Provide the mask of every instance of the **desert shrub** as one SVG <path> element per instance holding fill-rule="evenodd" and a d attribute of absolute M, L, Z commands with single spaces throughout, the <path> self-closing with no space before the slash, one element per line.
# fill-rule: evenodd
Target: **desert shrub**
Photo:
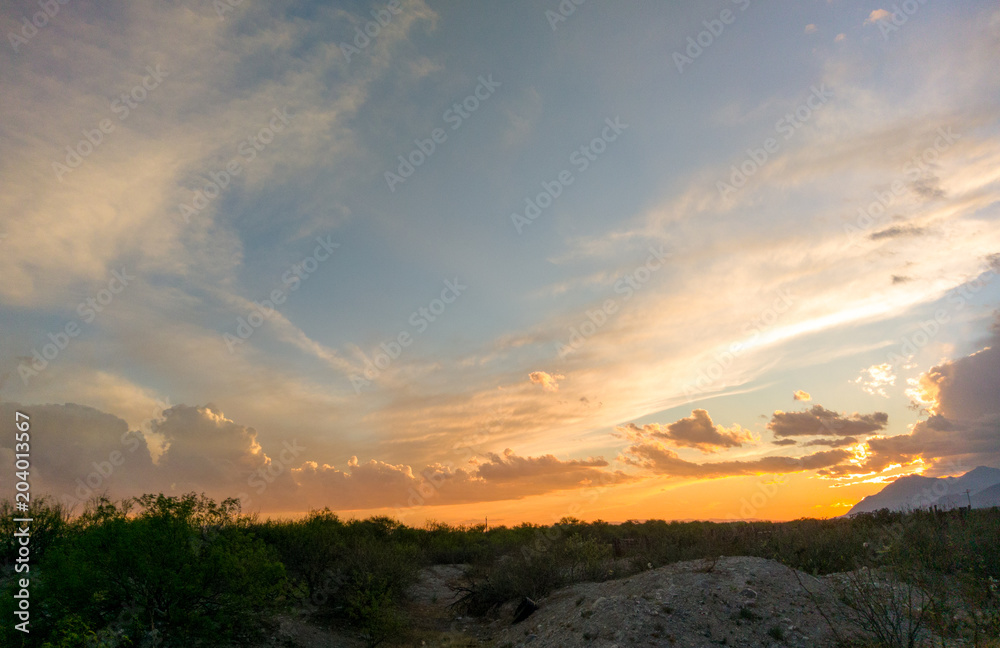
<path fill-rule="evenodd" d="M 383 536 L 382 529 L 360 528 L 360 535 L 349 539 L 340 567 L 342 575 L 339 590 L 330 600 L 332 612 L 347 619 L 358 627 L 369 646 L 376 646 L 389 639 L 397 637 L 405 626 L 405 620 L 399 609 L 407 588 L 416 581 L 422 562 L 417 548 L 411 544 L 395 543 L 391 537 Z"/>
<path fill-rule="evenodd" d="M 495 611 L 506 602 L 516 600 L 526 596 L 533 599 L 543 596 L 561 586 L 565 580 L 556 561 L 541 555 L 514 555 L 503 556 L 491 565 L 474 565 L 465 573 L 465 582 L 454 589 L 459 596 L 454 606 L 474 616 L 482 616 Z"/>
<path fill-rule="evenodd" d="M 406 626 L 405 618 L 399 608 L 407 588 L 415 582 L 424 561 L 411 530 L 388 518 L 380 517 L 343 523 L 327 510 L 313 513 L 303 521 L 265 525 L 261 534 L 278 548 L 291 573 L 307 584 L 309 595 L 306 607 L 320 617 L 349 623 L 359 631 L 369 646 L 377 646 L 387 640 L 398 637 Z"/>
<path fill-rule="evenodd" d="M 612 546 L 594 537 L 584 537 L 578 524 L 559 524 L 543 532 L 539 529 L 532 541 L 520 547 L 520 551 L 506 554 L 492 562 L 473 565 L 466 573 L 465 582 L 455 590 L 461 596 L 455 604 L 470 614 L 480 616 L 494 611 L 504 603 L 526 597 L 534 599 L 545 595 L 558 588 L 575 582 L 606 579 L 615 575 L 611 566 Z"/>
<path fill-rule="evenodd" d="M 849 617 L 856 627 L 872 635 L 882 648 L 914 648 L 928 619 L 928 607 L 930 601 L 927 593 L 911 579 L 904 579 L 896 569 L 874 569 L 866 567 L 847 573 L 846 584 L 842 589 L 842 599 L 850 611 Z"/>
<path fill-rule="evenodd" d="M 852 611 L 852 619 L 859 628 L 873 636 L 880 646 L 915 646 L 922 635 L 931 632 L 940 640 L 953 639 L 965 645 L 988 646 L 991 639 L 1000 636 L 1000 601 L 997 594 L 997 546 L 1000 517 L 997 510 L 974 511 L 956 510 L 952 511 L 916 511 L 904 514 L 881 511 L 852 520 L 859 535 L 865 538 L 864 549 L 855 556 L 855 569 L 847 574 L 841 597 Z"/>
<path fill-rule="evenodd" d="M 905 645 L 914 627 L 973 646 L 989 646 L 988 638 L 1000 636 L 1000 510 L 895 513 L 886 511 L 830 520 L 707 522 L 628 521 L 620 524 L 564 518 L 554 525 L 454 526 L 431 522 L 418 530 L 386 517 L 344 521 L 327 508 L 300 519 L 260 521 L 241 514 L 236 500 L 217 502 L 193 494 L 180 497 L 150 496 L 119 502 L 98 498 L 77 518 L 69 521 L 61 507 L 40 499 L 32 505 L 32 638 L 13 635 L 9 624 L 0 627 L 0 646 L 187 646 L 246 643 L 244 628 L 255 629 L 286 601 L 297 604 L 323 621 L 352 624 L 372 647 L 400 637 L 408 622 L 400 607 L 420 568 L 429 563 L 468 563 L 460 604 L 471 614 L 485 614 L 521 597 L 538 598 L 572 582 L 618 578 L 638 569 L 681 561 L 739 555 L 766 557 L 817 575 L 865 568 L 852 586 L 855 609 L 867 606 L 880 623 L 890 623 L 883 641 Z M 8 575 L 0 577 L 0 616 L 12 618 L 13 508 L 10 502 L 0 504 L 0 543 Z"/>
<path fill-rule="evenodd" d="M 119 504 L 101 499 L 74 523 L 74 533 L 52 550 L 43 563 L 40 598 L 52 620 L 77 617 L 82 627 L 95 629 L 111 628 L 122 639 L 136 640 L 155 632 L 162 646 L 224 645 L 258 635 L 269 613 L 277 610 L 283 590 L 284 568 L 271 550 L 242 527 L 247 520 L 239 518 L 237 501 L 228 499 L 220 504 L 191 493 L 181 497 L 147 496 Z M 54 622 L 40 630 L 56 635 L 62 630 Z M 142 509 L 136 516 L 128 515 L 134 503 Z"/>
<path fill-rule="evenodd" d="M 318 511 L 311 511 L 306 518 L 296 521 L 269 521 L 253 527 L 254 533 L 275 550 L 293 582 L 301 585 L 300 592 L 306 603 L 314 605 L 324 602 L 331 588 L 331 583 L 339 577 L 339 564 L 345 552 L 344 523 L 329 508 Z"/>
<path fill-rule="evenodd" d="M 31 539 L 31 561 L 35 562 L 42 558 L 50 547 L 59 541 L 67 531 L 69 516 L 68 512 L 64 506 L 45 497 L 32 500 L 27 511 L 15 511 L 14 503 L 9 500 L 0 501 L 0 565 L 5 568 L 14 565 L 18 550 L 17 539 L 14 535 L 18 526 L 13 518 L 32 518 L 30 527 Z"/>

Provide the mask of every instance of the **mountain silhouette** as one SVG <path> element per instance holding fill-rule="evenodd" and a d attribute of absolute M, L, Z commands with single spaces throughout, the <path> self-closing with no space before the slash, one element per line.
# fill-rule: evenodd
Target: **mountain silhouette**
<path fill-rule="evenodd" d="M 847 515 L 884 509 L 903 511 L 929 508 L 934 505 L 941 509 L 951 509 L 971 505 L 975 508 L 984 508 L 1000 505 L 1000 469 L 984 466 L 980 466 L 959 477 L 935 478 L 912 475 L 900 477 L 877 493 L 864 498 L 849 511 Z"/>

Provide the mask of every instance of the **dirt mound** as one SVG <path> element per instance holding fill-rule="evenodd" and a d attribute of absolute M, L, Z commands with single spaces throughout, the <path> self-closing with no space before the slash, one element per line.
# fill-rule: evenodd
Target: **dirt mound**
<path fill-rule="evenodd" d="M 582 583 L 560 590 L 539 601 L 541 608 L 525 621 L 511 626 L 498 621 L 493 627 L 496 648 L 544 648 L 669 646 L 675 648 L 711 646 L 808 646 L 813 647 L 836 646 L 836 636 L 812 600 L 817 600 L 842 637 L 852 634 L 843 621 L 844 614 L 829 581 L 798 573 L 775 561 L 749 557 L 732 557 L 711 561 L 690 561 L 650 570 L 620 580 L 597 583 Z"/>

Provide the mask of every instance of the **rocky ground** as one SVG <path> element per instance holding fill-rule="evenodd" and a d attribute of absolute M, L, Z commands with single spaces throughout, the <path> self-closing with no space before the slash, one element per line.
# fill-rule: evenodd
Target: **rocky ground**
<path fill-rule="evenodd" d="M 852 633 L 828 581 L 799 573 L 775 561 L 748 557 L 733 557 L 710 561 L 691 561 L 653 569 L 617 581 L 578 584 L 558 591 L 539 602 L 541 608 L 523 623 L 496 628 L 495 645 L 499 648 L 527 646 L 542 648 L 669 646 L 675 648 L 714 646 L 760 647 L 765 646 L 837 646 L 837 633 L 844 638 Z M 835 624 L 833 630 L 817 609 L 816 601 Z"/>
<path fill-rule="evenodd" d="M 838 646 L 837 635 L 848 638 L 852 634 L 828 578 L 815 578 L 769 560 L 747 557 L 733 557 L 710 561 L 691 561 L 645 571 L 623 579 L 598 583 L 583 583 L 561 589 L 538 601 L 540 608 L 525 621 L 512 625 L 513 605 L 503 608 L 498 618 L 485 620 L 465 617 L 448 606 L 455 598 L 449 585 L 461 582 L 462 568 L 457 565 L 438 565 L 423 571 L 420 582 L 409 591 L 408 613 L 416 625 L 406 646 L 520 648 L 600 648 L 660 646 L 678 648 L 718 646 L 755 647 L 813 647 Z M 351 632 L 321 629 L 302 618 L 289 617 L 283 620 L 277 645 L 351 648 L 364 645 Z M 833 629 L 817 609 L 817 603 L 834 624 Z"/>

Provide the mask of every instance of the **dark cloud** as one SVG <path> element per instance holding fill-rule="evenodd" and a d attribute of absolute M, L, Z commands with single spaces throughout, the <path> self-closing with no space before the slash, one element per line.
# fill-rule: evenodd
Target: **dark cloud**
<path fill-rule="evenodd" d="M 816 439 L 803 443 L 804 446 L 824 446 L 836 448 L 852 445 L 858 443 L 859 439 L 852 437 L 844 437 L 842 438 L 828 438 Z"/>
<path fill-rule="evenodd" d="M 923 177 L 911 183 L 910 187 L 917 195 L 926 200 L 933 200 L 942 198 L 946 195 L 940 184 L 940 180 L 936 175 L 928 174 Z"/>
<path fill-rule="evenodd" d="M 666 442 L 679 447 L 688 447 L 695 448 L 703 452 L 714 452 L 722 449 L 741 446 L 745 443 L 752 441 L 752 436 L 738 425 L 730 429 L 715 425 L 705 409 L 695 409 L 690 416 L 666 425 L 656 424 L 647 424 L 640 427 L 632 422 L 616 429 L 632 439 L 649 439 Z"/>
<path fill-rule="evenodd" d="M 892 282 L 894 285 L 911 281 L 910 277 L 898 275 L 892 275 Z"/>
<path fill-rule="evenodd" d="M 893 225 L 884 229 L 880 230 L 869 235 L 870 240 L 876 240 L 909 236 L 919 236 L 927 233 L 926 228 L 915 226 L 908 223 L 903 225 Z"/>
<path fill-rule="evenodd" d="M 829 410 L 818 404 L 809 409 L 798 412 L 775 411 L 767 427 L 778 437 L 834 435 L 839 436 L 856 436 L 874 433 L 885 428 L 888 422 L 888 414 L 881 412 L 863 415 L 855 413 L 848 416 Z"/>
<path fill-rule="evenodd" d="M 489 453 L 485 460 L 469 468 L 438 464 L 426 468 L 417 475 L 406 465 L 395 466 L 374 460 L 361 464 L 353 457 L 346 471 L 309 462 L 294 473 L 307 497 L 335 508 L 370 508 L 389 507 L 400 508 L 416 505 L 444 505 L 516 499 L 549 492 L 628 482 L 636 479 L 618 471 L 607 470 L 608 462 L 600 458 L 563 461 L 552 455 L 522 458 L 508 449 L 503 454 Z"/>
<path fill-rule="evenodd" d="M 625 449 L 619 459 L 657 474 L 678 477 L 713 478 L 745 475 L 790 473 L 808 470 L 815 470 L 838 465 L 853 456 L 844 450 L 835 450 L 823 451 L 801 457 L 773 456 L 750 460 L 711 462 L 699 464 L 682 459 L 673 451 L 658 442 L 650 441 L 631 445 Z"/>
<path fill-rule="evenodd" d="M 129 431 L 127 423 L 120 418 L 89 407 L 73 404 L 47 404 L 26 406 L 8 402 L 0 404 L 0 459 L 5 467 L 0 473 L 0 488 L 5 493 L 12 493 L 14 486 L 11 468 L 14 464 L 15 422 L 16 411 L 28 415 L 31 459 L 31 481 L 34 495 L 47 494 L 70 506 L 79 504 L 93 496 L 106 491 L 114 497 L 132 494 L 129 489 L 134 484 L 148 484 L 154 466 L 144 437 L 137 432 Z"/>
<path fill-rule="evenodd" d="M 868 460 L 873 470 L 893 463 L 905 463 L 918 458 L 939 464 L 945 472 L 958 472 L 981 465 L 1000 466 L 1000 331 L 995 329 L 989 346 L 971 355 L 937 365 L 921 376 L 919 385 L 931 413 L 928 419 L 916 423 L 909 434 L 869 440 L 873 456 Z M 957 469 L 944 469 L 945 464 Z"/>
<path fill-rule="evenodd" d="M 797 445 L 798 442 L 796 440 L 789 438 L 782 439 L 777 439 L 771 442 L 773 445 L 780 446 L 788 446 Z"/>
<path fill-rule="evenodd" d="M 603 458 L 562 460 L 552 455 L 522 457 L 509 450 L 461 467 L 434 464 L 417 473 L 408 465 L 395 465 L 373 459 L 363 463 L 352 457 L 343 469 L 310 460 L 310 449 L 290 438 L 265 449 L 260 445 L 256 429 L 231 421 L 211 405 L 200 407 L 178 405 L 163 411 L 162 417 L 151 423 L 151 431 L 167 445 L 155 463 L 142 433 L 131 431 L 121 418 L 79 404 L 22 406 L 0 402 L 0 461 L 13 466 L 15 410 L 29 413 L 31 426 L 33 493 L 48 494 L 79 510 L 93 495 L 106 493 L 115 499 L 158 491 L 168 494 L 203 492 L 214 498 L 238 497 L 248 510 L 300 511 L 327 506 L 340 510 L 401 507 L 413 504 L 413 493 L 421 494 L 419 504 L 435 505 L 516 499 L 555 491 L 628 482 L 637 478 L 612 470 Z M 0 488 L 13 492 L 13 475 L 6 469 L 0 473 Z"/>

